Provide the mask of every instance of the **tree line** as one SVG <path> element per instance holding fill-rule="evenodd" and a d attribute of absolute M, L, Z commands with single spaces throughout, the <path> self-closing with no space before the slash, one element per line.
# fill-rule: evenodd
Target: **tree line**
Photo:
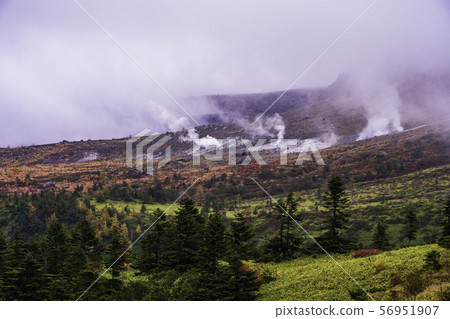
<path fill-rule="evenodd" d="M 340 177 L 334 176 L 327 183 L 328 191 L 322 195 L 323 215 L 320 235 L 306 242 L 307 236 L 301 226 L 303 219 L 302 213 L 298 209 L 298 201 L 291 192 L 285 200 L 281 199 L 274 205 L 274 210 L 278 211 L 274 218 L 278 221 L 278 232 L 265 246 L 265 254 L 262 259 L 277 261 L 295 258 L 303 254 L 314 254 L 326 252 L 331 253 L 346 253 L 361 247 L 360 243 L 352 240 L 344 235 L 344 230 L 350 227 L 352 223 L 348 212 L 349 201 L 345 192 L 345 186 Z M 404 208 L 402 219 L 404 236 L 409 247 L 416 238 L 419 226 L 416 209 L 411 203 Z M 385 251 L 391 249 L 391 246 L 386 225 L 382 222 L 378 222 L 374 226 L 375 230 L 369 248 Z M 442 224 L 442 235 L 437 241 L 442 247 L 450 248 L 450 196 L 444 207 L 444 214 Z"/>
<path fill-rule="evenodd" d="M 21 212 L 23 219 L 45 221 L 45 225 L 38 223 L 33 236 L 28 232 L 25 240 L 19 230 L 9 237 L 0 232 L 0 300 L 74 300 L 83 294 L 82 300 L 255 300 L 260 285 L 265 281 L 271 280 L 271 276 L 250 261 L 278 261 L 296 258 L 303 254 L 324 253 L 317 244 L 330 253 L 345 253 L 357 248 L 358 244 L 345 236 L 343 231 L 351 225 L 345 186 L 339 177 L 332 177 L 328 183 L 328 191 L 323 194 L 323 215 L 320 235 L 316 236 L 313 241 L 308 239 L 301 228 L 303 217 L 298 208 L 298 199 L 291 193 L 276 202 L 272 208 L 279 213 L 271 215 L 277 226 L 276 234 L 261 244 L 255 238 L 255 231 L 247 218 L 240 212 L 234 213 L 234 218 L 228 218 L 219 210 L 212 212 L 208 209 L 202 213 L 191 198 L 183 200 L 173 216 L 167 216 L 159 209 L 152 212 L 139 241 L 124 255 L 131 242 L 118 221 L 111 223 L 109 232 L 99 232 L 98 228 L 101 223 L 106 223 L 107 219 L 95 220 L 88 214 L 90 202 L 81 196 L 82 189 L 77 189 L 73 194 L 64 192 L 56 194 L 50 192 L 2 198 L 6 204 L 3 208 Z M 414 241 L 418 228 L 417 217 L 413 207 L 408 205 L 404 215 L 404 231 L 409 244 Z M 371 248 L 386 250 L 391 249 L 385 225 L 379 221 L 375 226 Z M 450 249 L 450 198 L 445 204 L 442 235 L 438 242 L 442 246 Z M 109 270 L 87 292 L 88 288 L 105 270 Z M 51 210 L 58 212 L 47 216 Z"/>
<path fill-rule="evenodd" d="M 158 209 L 153 214 L 154 226 L 133 249 L 122 255 L 131 244 L 116 227 L 106 240 L 101 240 L 92 226 L 86 219 L 70 230 L 54 216 L 44 236 L 37 236 L 26 243 L 18 233 L 9 240 L 0 233 L 0 299 L 5 300 L 76 300 L 97 279 L 104 270 L 110 267 L 110 272 L 101 278 L 83 296 L 83 300 L 253 300 L 264 276 L 261 271 L 243 263 L 251 249 L 253 232 L 245 217 L 239 212 L 228 226 L 220 213 L 211 213 L 206 220 L 192 200 L 188 199 L 182 201 L 173 218 L 168 218 Z M 132 274 L 141 281 L 127 280 L 124 272 Z"/>

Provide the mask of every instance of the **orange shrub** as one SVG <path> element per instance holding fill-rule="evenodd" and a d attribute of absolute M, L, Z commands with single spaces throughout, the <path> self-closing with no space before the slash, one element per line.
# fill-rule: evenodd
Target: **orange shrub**
<path fill-rule="evenodd" d="M 400 276 L 397 275 L 395 276 L 394 277 L 390 279 L 391 284 L 395 286 L 396 285 L 400 284 L 402 281 Z"/>
<path fill-rule="evenodd" d="M 352 258 L 356 258 L 369 256 L 376 255 L 382 253 L 382 251 L 378 249 L 360 249 L 353 253 Z"/>

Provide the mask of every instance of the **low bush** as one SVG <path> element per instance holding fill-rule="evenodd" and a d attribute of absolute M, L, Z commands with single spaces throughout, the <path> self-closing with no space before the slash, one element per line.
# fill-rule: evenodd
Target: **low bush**
<path fill-rule="evenodd" d="M 386 267 L 384 263 L 380 263 L 376 265 L 375 268 L 375 273 L 378 273 L 386 269 Z"/>
<path fill-rule="evenodd" d="M 401 283 L 402 281 L 400 276 L 396 275 L 397 276 L 392 277 L 390 280 L 391 285 L 395 286 Z"/>
<path fill-rule="evenodd" d="M 360 249 L 353 253 L 352 258 L 357 258 L 370 256 L 377 255 L 383 252 L 381 251 L 383 250 L 375 249 Z"/>
<path fill-rule="evenodd" d="M 442 267 L 442 265 L 440 263 L 440 259 L 441 255 L 440 252 L 436 251 L 437 250 L 433 250 L 429 252 L 426 255 L 424 260 L 425 262 L 424 268 L 427 270 L 432 271 L 439 271 Z"/>
<path fill-rule="evenodd" d="M 406 293 L 415 300 L 417 295 L 423 291 L 426 287 L 426 279 L 424 273 L 420 271 L 416 271 L 408 274 L 404 277 L 402 285 L 404 288 Z"/>

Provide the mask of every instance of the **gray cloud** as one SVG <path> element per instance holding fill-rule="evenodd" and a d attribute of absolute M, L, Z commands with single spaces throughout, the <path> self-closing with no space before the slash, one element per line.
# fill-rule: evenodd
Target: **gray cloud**
<path fill-rule="evenodd" d="M 186 115 L 70 0 L 0 0 L 0 145 L 12 145 L 54 142 L 66 139 L 106 138 L 127 136 L 147 127 L 157 130 L 173 130 L 193 124 Z M 372 1 L 355 0 L 335 1 L 331 0 L 243 1 L 157 1 L 133 0 L 127 1 L 79 0 L 177 99 L 187 96 L 284 90 Z M 295 87 L 307 87 L 329 85 L 341 71 L 362 72 L 367 69 L 387 70 L 411 68 L 436 71 L 449 66 L 448 52 L 450 40 L 448 8 L 444 1 L 399 0 L 394 2 L 381 0 Z M 211 111 L 207 102 L 188 106 L 195 118 Z"/>

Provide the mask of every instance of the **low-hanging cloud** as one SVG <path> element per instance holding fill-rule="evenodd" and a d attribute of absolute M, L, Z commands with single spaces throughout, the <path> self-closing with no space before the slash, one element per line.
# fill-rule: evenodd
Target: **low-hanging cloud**
<path fill-rule="evenodd" d="M 187 2 L 179 0 L 157 1 L 132 0 L 128 1 L 79 0 L 158 81 L 200 121 L 203 115 L 216 111 L 207 99 L 191 104 L 185 97 L 213 94 L 241 93 L 283 90 L 364 10 L 371 4 L 372 0 L 320 1 L 312 0 L 304 1 L 290 0 L 282 2 L 248 0 L 240 2 L 195 0 Z M 193 126 L 193 121 L 169 98 L 70 0 L 1 0 L 0 8 L 0 146 L 55 142 L 65 139 L 107 138 L 128 136 L 148 127 L 158 131 L 173 130 Z M 448 7 L 443 0 L 410 0 L 386 1 L 380 0 L 295 87 L 328 86 L 343 70 L 364 75 L 365 70 L 417 69 L 424 72 L 438 71 L 450 67 L 448 52 L 450 40 Z M 388 125 L 399 126 L 396 119 Z"/>

